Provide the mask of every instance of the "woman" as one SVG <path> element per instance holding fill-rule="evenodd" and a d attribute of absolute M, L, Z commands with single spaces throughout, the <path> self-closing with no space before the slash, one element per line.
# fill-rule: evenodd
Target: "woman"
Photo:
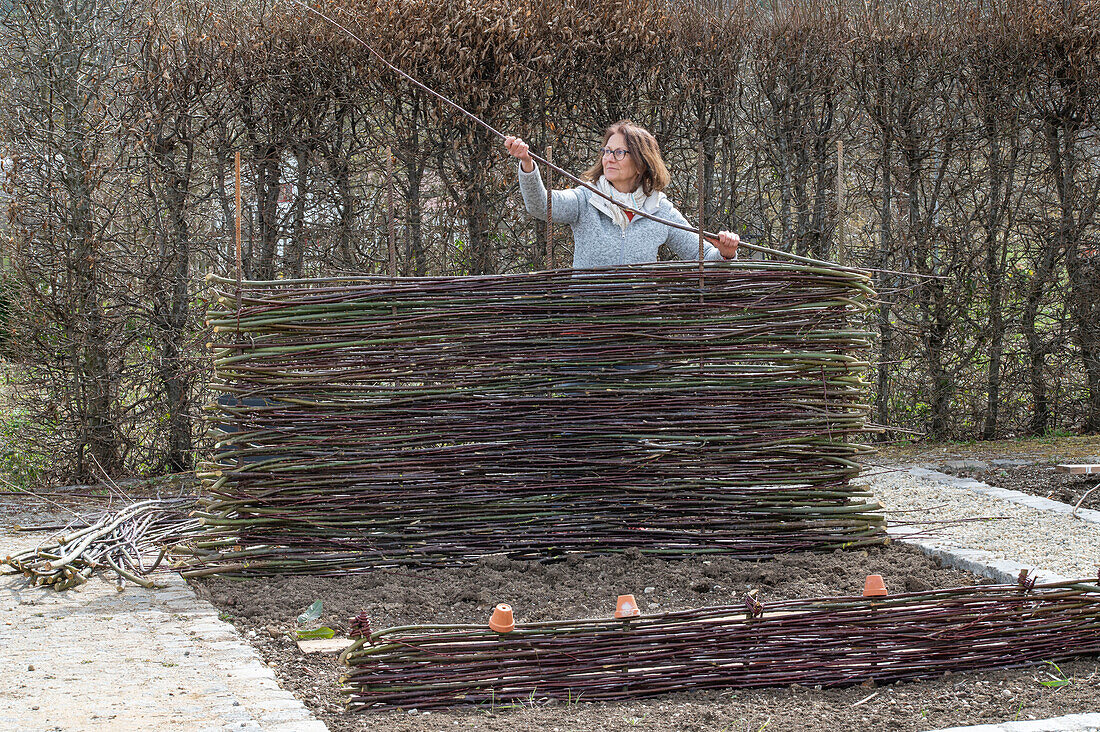
<path fill-rule="evenodd" d="M 698 258 L 698 234 L 670 227 L 628 212 L 583 187 L 552 192 L 552 210 L 554 221 L 571 225 L 575 237 L 573 268 L 586 269 L 657 261 L 658 247 L 666 241 L 679 258 L 689 260 Z M 581 176 L 603 193 L 633 208 L 667 221 L 688 225 L 686 220 L 662 192 L 671 180 L 655 138 L 646 129 L 623 119 L 606 129 L 600 161 Z M 520 187 L 528 213 L 542 220 L 546 219 L 546 191 L 527 144 L 521 139 L 509 136 L 504 140 L 508 152 L 520 161 Z M 721 231 L 716 245 L 705 242 L 704 260 L 735 259 L 740 239 L 736 233 Z"/>

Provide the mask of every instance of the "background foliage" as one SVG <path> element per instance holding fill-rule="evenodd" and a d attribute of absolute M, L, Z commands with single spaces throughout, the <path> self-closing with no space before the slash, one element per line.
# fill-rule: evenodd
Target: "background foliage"
<path fill-rule="evenodd" d="M 878 423 L 945 439 L 1100 430 L 1100 1 L 967 0 L 951 4 L 808 0 L 766 3 L 647 0 L 337 0 L 323 9 L 418 79 L 539 150 L 552 144 L 555 162 L 577 173 L 590 165 L 605 125 L 628 116 L 655 131 L 675 177 L 670 195 L 688 215 L 699 207 L 694 170 L 703 150 L 706 228 L 729 228 L 774 247 L 876 269 L 881 304 L 867 324 L 880 335 L 873 374 Z M 34 474 L 74 478 L 184 470 L 204 443 L 200 408 L 209 379 L 204 353 L 205 272 L 234 273 L 233 153 L 243 156 L 243 274 L 258 279 L 387 271 L 389 227 L 396 233 L 398 269 L 403 275 L 499 273 L 568 265 L 570 234 L 558 226 L 552 240 L 522 212 L 512 164 L 496 140 L 382 68 L 362 45 L 292 2 L 14 0 L 2 21 L 0 143 L 3 147 L 3 341 L 21 431 L 36 458 Z M 395 203 L 391 223 L 385 178 L 387 146 L 395 158 Z"/>

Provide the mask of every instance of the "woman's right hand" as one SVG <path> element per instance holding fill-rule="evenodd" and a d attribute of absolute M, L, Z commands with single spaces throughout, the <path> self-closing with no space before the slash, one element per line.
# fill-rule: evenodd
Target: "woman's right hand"
<path fill-rule="evenodd" d="M 534 169 L 534 162 L 529 152 L 529 146 L 521 138 L 510 136 L 505 137 L 504 144 L 510 155 L 521 160 L 521 169 L 524 172 L 532 172 Z"/>

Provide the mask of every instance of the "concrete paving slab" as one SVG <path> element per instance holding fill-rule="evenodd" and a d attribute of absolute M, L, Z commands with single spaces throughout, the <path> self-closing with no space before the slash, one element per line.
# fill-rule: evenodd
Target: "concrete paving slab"
<path fill-rule="evenodd" d="M 273 672 L 230 624 L 219 619 L 217 609 L 197 596 L 177 573 L 161 572 L 154 577 L 164 587 L 149 590 L 126 583 L 120 592 L 115 585 L 96 577 L 79 588 L 59 593 L 48 587 L 29 587 L 23 576 L 7 574 L 0 577 L 0 676 L 0 728 L 6 732 L 75 732 L 204 730 L 325 732 L 326 728 L 296 698 L 278 687 Z M 0 557 L 9 554 L 43 537 L 0 535 Z"/>

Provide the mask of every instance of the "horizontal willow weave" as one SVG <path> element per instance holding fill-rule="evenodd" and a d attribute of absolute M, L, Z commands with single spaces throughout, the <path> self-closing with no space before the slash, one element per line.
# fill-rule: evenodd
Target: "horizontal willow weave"
<path fill-rule="evenodd" d="M 343 680 L 351 709 L 414 707 L 419 709 L 482 703 L 506 704 L 547 698 L 592 701 L 629 699 L 677 691 L 778 686 L 793 684 L 832 686 L 929 678 L 948 672 L 1022 666 L 1100 653 L 1100 586 L 1083 583 L 1039 585 L 1031 590 L 1005 585 L 948 589 L 878 598 L 824 598 L 769 603 L 760 617 L 751 617 L 760 607 L 712 607 L 623 620 L 601 619 L 517 624 L 512 632 L 499 634 L 482 625 L 410 626 L 383 630 L 357 642 L 341 656 L 350 668 Z"/>
<path fill-rule="evenodd" d="M 826 550 L 883 541 L 882 516 L 863 488 L 854 485 L 868 409 L 862 373 L 869 336 L 848 323 L 873 294 L 866 275 L 846 269 L 758 262 L 708 265 L 661 264 L 595 271 L 561 270 L 518 275 L 448 278 L 379 278 L 245 283 L 238 299 L 234 281 L 218 280 L 220 306 L 211 313 L 217 374 L 226 396 L 209 408 L 220 451 L 205 476 L 213 499 L 205 511 L 206 539 L 196 544 L 192 573 L 341 572 L 379 565 L 459 563 L 491 552 L 536 559 L 567 551 L 616 552 L 632 547 L 671 556 L 710 552 L 760 558 L 795 550 Z"/>

